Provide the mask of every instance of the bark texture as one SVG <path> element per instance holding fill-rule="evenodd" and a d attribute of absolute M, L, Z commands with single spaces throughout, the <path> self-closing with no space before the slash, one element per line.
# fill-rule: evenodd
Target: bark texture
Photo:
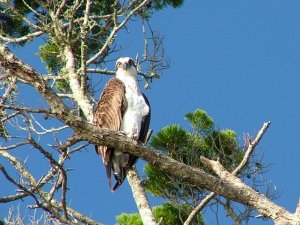
<path fill-rule="evenodd" d="M 138 174 L 135 168 L 132 168 L 128 173 L 127 178 L 132 190 L 133 195 L 136 200 L 137 208 L 138 206 L 139 213 L 143 222 L 143 224 L 152 225 L 157 225 L 156 221 L 153 215 L 153 213 L 149 205 L 149 202 L 144 190 L 144 189 L 138 176 Z"/>

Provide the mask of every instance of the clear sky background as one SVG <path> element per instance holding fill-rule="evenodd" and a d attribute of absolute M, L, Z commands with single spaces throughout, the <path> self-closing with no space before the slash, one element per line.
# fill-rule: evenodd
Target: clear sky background
<path fill-rule="evenodd" d="M 151 90 L 146 91 L 152 106 L 152 115 L 151 127 L 156 132 L 165 126 L 171 124 L 187 125 L 183 118 L 185 114 L 198 108 L 206 110 L 220 129 L 232 129 L 236 131 L 241 142 L 245 133 L 255 135 L 265 121 L 271 121 L 271 126 L 258 147 L 256 152 L 264 156 L 263 162 L 271 166 L 263 178 L 283 194 L 275 202 L 291 211 L 295 210 L 300 193 L 299 168 L 300 151 L 299 147 L 300 135 L 299 119 L 300 111 L 299 99 L 300 95 L 300 1 L 296 0 L 283 1 L 277 0 L 207 0 L 187 1 L 180 9 L 169 8 L 154 15 L 151 21 L 152 28 L 164 36 L 165 52 L 171 62 L 170 69 L 164 71 L 162 78 L 153 82 Z M 74 169 L 70 174 L 69 186 L 70 190 L 68 197 L 70 206 L 105 224 L 115 224 L 115 216 L 123 212 L 137 212 L 127 181 L 115 194 L 109 191 L 101 160 L 95 156 L 94 148 L 90 146 L 87 151 L 83 151 L 74 156 L 68 164 Z M 126 48 L 119 55 L 135 57 L 137 52 L 142 53 L 142 34 L 139 26 L 131 26 L 127 35 L 118 37 L 121 44 Z M 37 46 L 32 46 L 30 50 L 17 49 L 17 54 L 30 64 L 38 67 L 43 72 L 42 64 L 30 56 Z M 214 218 L 208 211 L 205 215 L 206 224 L 213 225 Z M 219 224 L 229 225 L 234 223 L 223 214 Z M 7 205 L 0 205 L 0 217 L 7 214 Z M 150 197 L 153 206 L 159 204 L 162 200 Z M 273 224 L 260 220 L 255 220 L 252 224 Z M 0 187 L 0 191 L 7 191 Z"/>

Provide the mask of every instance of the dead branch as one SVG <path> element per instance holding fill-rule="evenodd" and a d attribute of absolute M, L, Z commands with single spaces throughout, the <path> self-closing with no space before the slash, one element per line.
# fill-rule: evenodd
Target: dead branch
<path fill-rule="evenodd" d="M 93 56 L 88 60 L 87 59 L 86 65 L 89 65 L 94 62 L 97 58 L 105 53 L 110 45 L 112 44 L 116 33 L 122 28 L 123 28 L 131 17 L 145 5 L 147 4 L 149 0 L 144 0 L 134 8 L 128 14 L 123 20 L 123 21 L 118 24 L 120 25 L 115 25 L 110 34 L 103 45 L 101 49 Z"/>
<path fill-rule="evenodd" d="M 242 160 L 238 166 L 232 171 L 232 175 L 236 176 L 237 175 L 240 173 L 247 164 L 255 148 L 258 144 L 261 139 L 269 127 L 270 126 L 270 122 L 265 122 L 262 127 L 257 134 L 255 138 L 252 142 L 250 142 Z M 186 221 L 185 221 L 184 225 L 190 225 L 199 212 L 209 203 L 209 201 L 216 197 L 217 194 L 213 192 L 212 192 L 208 195 L 202 200 L 200 202 L 193 210 L 190 214 Z"/>

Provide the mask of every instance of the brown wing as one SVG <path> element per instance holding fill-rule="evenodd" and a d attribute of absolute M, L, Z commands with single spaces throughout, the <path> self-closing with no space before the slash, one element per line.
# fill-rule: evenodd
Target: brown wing
<path fill-rule="evenodd" d="M 122 81 L 117 78 L 112 78 L 105 86 L 97 106 L 94 112 L 94 119 L 93 123 L 101 128 L 105 128 L 116 131 L 119 131 L 121 126 L 122 120 L 123 115 L 127 106 L 127 103 L 125 95 L 125 86 Z M 114 149 L 111 149 L 106 146 L 95 146 L 97 153 L 102 155 L 104 164 L 106 168 L 107 176 L 111 183 L 111 164 L 110 159 Z"/>
<path fill-rule="evenodd" d="M 114 79 L 110 79 L 104 88 L 97 106 L 94 112 L 94 124 L 99 126 L 99 127 L 117 131 L 120 130 L 122 119 L 122 117 L 127 106 L 127 102 L 125 96 L 125 85 L 121 80 L 117 78 L 112 78 Z"/>

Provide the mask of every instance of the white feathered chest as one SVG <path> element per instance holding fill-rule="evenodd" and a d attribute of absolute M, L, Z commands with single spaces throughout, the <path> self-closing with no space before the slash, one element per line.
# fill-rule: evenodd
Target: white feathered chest
<path fill-rule="evenodd" d="M 128 136 L 136 140 L 138 140 L 140 131 L 141 129 L 141 125 L 143 117 L 147 115 L 149 112 L 149 106 L 147 105 L 143 96 L 139 89 L 139 85 L 137 80 L 136 77 L 128 76 L 124 75 L 120 79 L 124 82 L 126 89 L 126 94 L 125 94 L 127 101 L 127 107 L 125 113 L 124 113 L 122 122 L 121 126 L 121 130 L 125 132 Z M 122 79 L 122 78 L 126 78 L 127 79 Z"/>

